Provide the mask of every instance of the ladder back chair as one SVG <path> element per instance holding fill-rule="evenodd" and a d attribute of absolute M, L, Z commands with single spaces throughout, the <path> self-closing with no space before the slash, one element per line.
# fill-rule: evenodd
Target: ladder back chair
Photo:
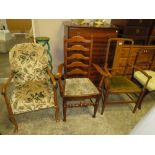
<path fill-rule="evenodd" d="M 21 43 L 23 44 L 18 44 L 13 47 L 10 51 L 9 54 L 9 58 L 11 70 L 11 73 L 9 78 L 4 84 L 2 87 L 2 92 L 1 92 L 4 97 L 6 104 L 10 121 L 14 124 L 15 128 L 14 132 L 18 131 L 18 126 L 17 122 L 15 118 L 15 115 L 32 111 L 34 111 L 47 108 L 52 108 L 52 106 L 55 110 L 55 116 L 56 120 L 59 120 L 59 109 L 57 101 L 57 90 L 56 92 L 57 87 L 56 82 L 54 76 L 50 71 L 48 68 L 48 60 L 47 51 L 40 44 L 32 43 Z M 11 82 L 15 85 L 14 86 L 11 91 L 11 96 L 9 99 L 8 96 L 7 91 L 9 87 Z"/>
<path fill-rule="evenodd" d="M 96 86 L 95 86 L 89 78 L 90 76 L 90 67 L 92 64 L 92 54 L 93 40 L 88 40 L 84 38 L 81 36 L 72 36 L 74 37 L 68 39 L 64 39 L 64 64 L 61 64 L 58 68 L 58 72 L 57 77 L 59 82 L 60 90 L 61 95 L 63 99 L 63 120 L 66 121 L 66 112 L 67 108 L 79 107 L 94 106 L 94 112 L 93 117 L 95 117 L 98 106 L 100 95 L 100 93 Z M 64 74 L 65 79 L 64 80 L 64 85 L 61 80 L 63 71 L 63 66 L 64 68 Z M 74 100 L 78 101 L 79 99 L 80 103 L 74 104 L 76 103 L 68 103 L 68 101 L 74 101 Z M 85 99 L 90 99 L 90 102 L 88 102 L 82 101 Z M 95 102 L 93 102 L 92 98 L 95 98 Z"/>

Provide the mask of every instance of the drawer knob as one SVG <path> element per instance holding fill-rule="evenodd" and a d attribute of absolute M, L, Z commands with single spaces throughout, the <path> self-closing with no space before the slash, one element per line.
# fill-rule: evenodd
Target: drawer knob
<path fill-rule="evenodd" d="M 139 33 L 141 31 L 138 29 L 136 29 L 136 33 Z"/>
<path fill-rule="evenodd" d="M 80 32 L 77 32 L 77 35 L 80 35 Z"/>
<path fill-rule="evenodd" d="M 141 24 L 143 20 L 141 18 L 139 21 L 140 25 Z"/>

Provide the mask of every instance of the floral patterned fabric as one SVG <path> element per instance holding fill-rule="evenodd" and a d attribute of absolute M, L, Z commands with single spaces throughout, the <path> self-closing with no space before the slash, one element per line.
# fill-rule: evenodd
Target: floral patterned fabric
<path fill-rule="evenodd" d="M 54 106 L 54 98 L 53 94 L 52 87 L 50 84 L 50 83 L 42 81 L 30 81 L 20 85 L 15 85 L 15 89 L 13 89 L 13 90 L 10 101 L 12 108 L 14 114 L 18 114 L 30 111 L 38 110 L 40 109 L 52 107 Z"/>
<path fill-rule="evenodd" d="M 24 43 L 22 44 L 18 44 L 13 47 L 9 53 L 9 57 L 10 61 L 11 71 L 13 72 L 15 76 L 14 81 L 17 83 L 25 83 L 25 82 L 30 80 L 33 81 L 46 80 L 47 78 L 46 69 L 48 65 L 48 61 L 47 52 L 40 44 L 30 43 Z"/>
<path fill-rule="evenodd" d="M 15 86 L 12 93 L 10 101 L 12 109 L 14 114 L 17 114 L 35 110 L 38 110 L 44 108 L 48 108 L 54 106 L 54 97 L 52 87 L 49 82 L 49 77 L 47 74 L 46 70 L 48 66 L 48 61 L 47 52 L 40 44 L 32 43 L 24 43 L 22 44 L 18 44 L 16 45 L 10 50 L 9 55 L 11 70 L 14 74 L 14 79 L 13 79 Z"/>
<path fill-rule="evenodd" d="M 69 78 L 71 79 L 66 79 L 65 84 L 65 91 L 64 95 L 67 96 L 81 96 L 94 95 L 98 95 L 99 93 L 98 89 L 95 86 L 91 81 L 89 78 Z"/>

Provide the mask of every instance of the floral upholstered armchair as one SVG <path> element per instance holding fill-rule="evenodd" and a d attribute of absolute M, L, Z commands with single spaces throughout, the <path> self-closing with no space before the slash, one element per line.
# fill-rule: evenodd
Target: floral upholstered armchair
<path fill-rule="evenodd" d="M 18 131 L 18 126 L 14 115 L 32 111 L 40 110 L 41 109 L 54 107 L 55 109 L 55 116 L 56 120 L 59 120 L 58 114 L 59 110 L 57 102 L 57 94 L 56 89 L 57 87 L 56 82 L 53 75 L 48 68 L 48 61 L 47 52 L 40 44 L 32 43 L 21 43 L 23 44 L 18 44 L 13 47 L 10 51 L 9 54 L 9 58 L 11 70 L 11 74 L 9 78 L 3 86 L 2 89 L 2 94 L 4 97 L 6 103 L 9 116 L 9 120 L 13 123 L 15 127 L 15 131 Z M 10 99 L 7 98 L 7 89 L 11 81 L 13 81 L 14 85 L 14 87 L 12 91 Z"/>

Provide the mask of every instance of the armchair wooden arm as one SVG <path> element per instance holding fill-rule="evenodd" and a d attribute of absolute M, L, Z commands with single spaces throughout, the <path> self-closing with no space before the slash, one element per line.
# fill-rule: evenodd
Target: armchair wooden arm
<path fill-rule="evenodd" d="M 64 66 L 63 62 L 62 65 L 61 63 L 58 67 L 58 72 L 55 76 L 58 80 L 59 85 L 60 89 L 60 93 L 62 97 L 64 90 L 64 89 L 61 78 L 62 78 L 62 74 Z"/>
<path fill-rule="evenodd" d="M 105 85 L 106 86 L 104 87 L 109 88 L 109 79 L 112 75 L 111 74 L 108 70 L 108 69 L 104 67 L 104 72 L 103 70 L 99 65 L 95 64 L 92 65 L 96 68 L 96 69 L 102 76 L 101 80 L 99 84 L 99 90 L 102 91 L 102 87 L 104 83 Z"/>
<path fill-rule="evenodd" d="M 96 64 L 92 64 L 95 68 L 102 76 L 107 77 L 110 75 L 106 72 L 104 71 L 103 70 L 100 66 Z"/>
<path fill-rule="evenodd" d="M 133 68 L 137 69 L 139 71 L 147 77 L 147 80 L 144 86 L 143 85 L 143 89 L 146 89 L 147 85 L 149 81 L 152 77 L 149 75 L 143 70 L 141 68 L 131 64 L 127 64 Z"/>
<path fill-rule="evenodd" d="M 7 89 L 9 86 L 13 77 L 13 73 L 12 75 L 11 73 L 9 77 L 4 84 L 2 86 L 1 93 L 2 95 L 6 95 Z"/>
<path fill-rule="evenodd" d="M 153 78 L 149 75 L 143 70 L 141 68 L 134 65 L 129 64 L 131 67 L 136 69 L 142 73 L 149 79 Z"/>
<path fill-rule="evenodd" d="M 62 77 L 62 73 L 64 65 L 63 63 L 59 65 L 58 68 L 58 72 L 55 76 L 57 79 Z"/>
<path fill-rule="evenodd" d="M 53 85 L 53 88 L 54 86 L 56 89 L 57 84 L 56 86 L 56 81 L 54 77 L 54 76 L 49 69 L 50 68 L 47 68 L 47 72 L 50 78 Z"/>

